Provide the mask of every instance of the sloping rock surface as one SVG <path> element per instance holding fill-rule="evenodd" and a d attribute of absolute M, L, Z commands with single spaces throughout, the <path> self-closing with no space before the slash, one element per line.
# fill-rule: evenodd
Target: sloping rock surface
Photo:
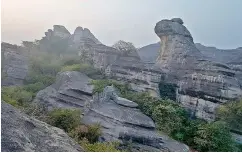
<path fill-rule="evenodd" d="M 92 96 L 92 91 L 93 87 L 90 83 L 91 79 L 84 74 L 74 71 L 68 71 L 64 72 L 61 72 L 57 74 L 56 81 L 54 84 L 38 92 L 34 101 L 35 102 L 43 104 L 46 108 L 51 109 L 54 107 L 80 108 L 84 108 L 85 104 L 90 102 L 89 101 L 91 100 Z"/>
<path fill-rule="evenodd" d="M 106 87 L 103 93 L 96 95 L 92 96 L 92 87 L 89 83 L 90 79 L 85 75 L 81 73 L 72 71 L 70 72 L 63 72 L 58 74 L 57 77 L 56 82 L 52 85 L 41 91 L 39 91 L 36 97 L 35 102 L 41 103 L 45 105 L 49 109 L 54 107 L 75 108 L 80 108 L 83 112 L 83 117 L 82 122 L 86 124 L 91 124 L 100 123 L 102 128 L 102 136 L 99 141 L 118 141 L 125 142 L 131 139 L 134 143 L 137 151 L 142 150 L 148 149 L 150 151 L 165 150 L 176 151 L 187 151 L 188 149 L 186 145 L 179 143 L 175 141 L 163 141 L 161 136 L 156 132 L 154 122 L 149 117 L 145 115 L 137 108 L 138 106 L 137 104 L 127 99 L 117 96 L 116 90 L 112 87 Z"/>
<path fill-rule="evenodd" d="M 23 83 L 23 81 L 27 75 L 28 71 L 28 59 L 26 53 L 27 52 L 24 52 L 23 48 L 16 45 L 12 45 L 7 43 L 3 43 L 1 44 L 2 62 L 2 84 L 3 86 L 16 85 L 22 85 Z"/>
<path fill-rule="evenodd" d="M 30 117 L 20 112 L 14 108 L 10 105 L 2 101 L 1 106 L 1 151 L 6 152 L 43 152 L 41 151 L 48 152 L 72 152 L 83 151 L 83 149 L 77 144 L 62 130 Z"/>
<path fill-rule="evenodd" d="M 123 142 L 131 140 L 136 146 L 138 148 L 142 150 L 141 148 L 149 148 L 149 151 L 154 151 L 158 150 L 163 151 L 187 151 L 187 146 L 183 144 L 172 142 L 168 145 L 166 141 L 163 140 L 162 136 L 159 135 L 155 129 L 155 125 L 151 118 L 145 115 L 137 108 L 137 104 L 133 102 L 123 98 L 118 97 L 114 90 L 112 86 L 107 86 L 102 94 L 97 95 L 94 100 L 91 104 L 90 111 L 84 115 L 83 122 L 87 124 L 91 124 L 98 123 L 101 125 L 103 134 L 102 133 L 101 141 L 123 141 Z M 180 147 L 170 147 L 176 145 Z"/>

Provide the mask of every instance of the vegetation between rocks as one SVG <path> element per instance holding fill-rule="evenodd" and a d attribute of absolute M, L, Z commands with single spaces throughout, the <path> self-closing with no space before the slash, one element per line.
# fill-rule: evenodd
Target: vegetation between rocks
<path fill-rule="evenodd" d="M 114 85 L 119 91 L 120 96 L 126 98 L 135 102 L 139 105 L 140 110 L 145 114 L 151 117 L 154 121 L 158 130 L 163 131 L 176 140 L 181 141 L 188 145 L 194 149 L 200 151 L 239 151 L 240 146 L 235 143 L 230 133 L 230 130 L 227 123 L 231 122 L 230 117 L 234 118 L 240 117 L 242 111 L 237 109 L 242 105 L 235 106 L 234 109 L 226 108 L 230 111 L 225 111 L 219 112 L 225 114 L 222 120 L 209 123 L 205 121 L 198 119 L 190 119 L 188 112 L 177 103 L 171 100 L 167 99 L 158 99 L 150 96 L 149 93 L 140 93 L 132 92 L 127 84 L 120 84 L 115 81 L 107 80 L 96 80 L 91 83 L 94 85 L 94 93 L 99 93 L 103 91 L 104 87 L 110 85 Z"/>

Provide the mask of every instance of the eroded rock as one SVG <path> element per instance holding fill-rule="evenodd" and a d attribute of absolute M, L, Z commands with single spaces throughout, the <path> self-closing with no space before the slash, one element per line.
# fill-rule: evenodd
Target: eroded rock
<path fill-rule="evenodd" d="M 23 81 L 27 75 L 28 71 L 28 61 L 27 52 L 24 51 L 22 47 L 15 45 L 13 45 L 6 43 L 3 42 L 1 45 L 2 61 L 2 84 L 3 86 L 18 85 L 22 85 L 23 83 Z"/>
<path fill-rule="evenodd" d="M 76 143 L 62 130 L 30 117 L 20 112 L 10 105 L 2 101 L 1 106 L 1 151 L 6 152 L 43 152 L 41 151 L 48 152 L 74 152 L 83 151 L 83 149 Z"/>
<path fill-rule="evenodd" d="M 151 118 L 145 115 L 137 108 L 137 104 L 124 98 L 118 97 L 115 89 L 111 86 L 107 86 L 102 94 L 97 94 L 94 100 L 91 104 L 90 111 L 84 115 L 83 122 L 86 124 L 92 124 L 99 123 L 102 128 L 102 132 L 101 141 L 117 141 L 126 142 L 130 141 L 135 145 L 137 150 L 143 150 L 147 149 L 150 151 L 179 151 L 184 150 L 182 151 L 187 151 L 188 147 L 186 145 L 179 143 L 175 141 L 171 141 L 169 145 L 167 144 L 166 140 L 163 140 L 162 136 L 158 134 L 158 133 L 155 129 L 155 125 Z M 170 147 L 173 145 L 177 145 L 180 147 Z"/>
<path fill-rule="evenodd" d="M 84 74 L 81 73 L 76 71 L 65 71 L 67 72 L 62 72 L 58 73 L 56 78 L 56 82 L 50 86 L 38 92 L 34 101 L 35 102 L 43 104 L 46 108 L 51 109 L 55 107 L 78 108 L 83 109 L 88 102 L 92 99 L 92 93 L 93 87 L 90 83 L 91 79 Z"/>
<path fill-rule="evenodd" d="M 238 80 L 235 75 L 236 75 L 235 71 L 229 67 L 221 63 L 217 63 L 209 60 L 198 50 L 193 42 L 193 39 L 189 31 L 181 24 L 172 20 L 162 20 L 156 24 L 155 28 L 155 32 L 161 41 L 161 46 L 160 51 L 158 57 L 156 61 L 156 66 L 160 67 L 165 74 L 164 81 L 169 83 L 173 83 L 178 86 L 177 91 L 177 101 L 182 103 L 186 107 L 193 112 L 195 112 L 195 116 L 208 120 L 213 120 L 215 116 L 214 114 L 215 110 L 219 105 L 228 101 L 236 99 L 242 95 L 242 91 Z"/>

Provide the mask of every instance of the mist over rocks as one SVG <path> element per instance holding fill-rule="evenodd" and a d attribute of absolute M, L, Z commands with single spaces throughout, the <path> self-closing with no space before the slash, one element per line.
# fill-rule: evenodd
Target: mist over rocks
<path fill-rule="evenodd" d="M 27 75 L 28 71 L 28 60 L 27 53 L 24 49 L 23 47 L 2 42 L 1 45 L 1 53 L 2 71 L 2 86 L 18 85 L 22 85 L 24 80 Z"/>
<path fill-rule="evenodd" d="M 97 44 L 101 44 L 101 42 L 96 38 L 95 37 L 90 31 L 88 28 L 84 28 L 84 29 L 81 27 L 77 27 L 74 32 L 72 36 L 73 38 L 73 42 L 78 43 L 81 41 L 84 41 L 85 39 L 89 39 L 93 41 L 93 42 Z"/>

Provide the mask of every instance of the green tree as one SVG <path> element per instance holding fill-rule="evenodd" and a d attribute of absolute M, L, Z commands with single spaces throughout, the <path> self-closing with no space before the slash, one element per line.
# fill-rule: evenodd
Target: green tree
<path fill-rule="evenodd" d="M 194 142 L 196 147 L 199 151 L 238 151 L 233 140 L 229 130 L 224 122 L 217 121 L 217 122 L 210 123 L 206 124 L 203 124 L 199 126 L 194 138 Z"/>
<path fill-rule="evenodd" d="M 220 106 L 217 112 L 218 120 L 224 121 L 229 125 L 231 129 L 237 130 L 242 132 L 242 100 L 238 101 L 232 102 L 230 102 L 224 105 Z"/>

